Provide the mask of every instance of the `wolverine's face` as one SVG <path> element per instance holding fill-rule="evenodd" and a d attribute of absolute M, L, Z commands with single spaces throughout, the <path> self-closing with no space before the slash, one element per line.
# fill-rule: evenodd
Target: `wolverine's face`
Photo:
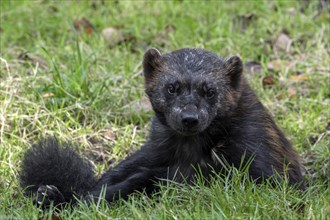
<path fill-rule="evenodd" d="M 145 54 L 144 63 L 144 70 L 146 91 L 149 97 L 156 114 L 164 118 L 164 122 L 173 130 L 182 135 L 188 136 L 195 135 L 202 132 L 209 127 L 214 118 L 225 116 L 232 107 L 234 90 L 233 86 L 240 83 L 232 83 L 232 79 L 240 81 L 240 78 L 234 79 L 228 75 L 229 73 L 227 61 L 210 52 L 199 49 L 182 49 L 168 54 L 162 55 L 155 49 L 151 49 Z M 236 57 L 240 61 L 238 57 Z"/>
<path fill-rule="evenodd" d="M 162 109 L 166 119 L 166 121 L 170 127 L 179 133 L 185 135 L 193 135 L 201 132 L 207 128 L 217 114 L 218 101 L 222 93 L 221 90 L 214 81 L 206 79 L 205 77 L 186 74 L 179 74 L 173 70 L 169 73 L 160 77 L 158 83 L 158 88 L 155 92 L 158 100 L 155 101 L 154 107 Z"/>

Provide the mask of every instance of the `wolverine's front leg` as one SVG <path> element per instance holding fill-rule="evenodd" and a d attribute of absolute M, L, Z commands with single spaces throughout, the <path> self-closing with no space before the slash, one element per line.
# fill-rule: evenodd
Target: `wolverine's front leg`
<path fill-rule="evenodd" d="M 144 191 L 148 194 L 152 192 L 155 188 L 155 184 L 162 175 L 166 172 L 166 168 L 160 168 L 154 169 L 156 168 L 150 169 L 152 168 L 139 167 L 136 173 L 133 173 L 124 180 L 115 184 L 111 185 L 99 185 L 87 196 L 86 200 L 92 200 L 96 202 L 100 196 L 102 190 L 105 190 L 105 199 L 109 202 L 115 201 L 120 198 L 125 199 L 131 194 L 136 191 L 140 192 Z"/>

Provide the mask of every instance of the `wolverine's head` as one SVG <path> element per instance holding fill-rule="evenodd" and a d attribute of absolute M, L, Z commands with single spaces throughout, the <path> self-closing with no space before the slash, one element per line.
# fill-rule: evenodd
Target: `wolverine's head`
<path fill-rule="evenodd" d="M 151 48 L 144 54 L 143 67 L 145 82 L 145 89 L 155 112 L 157 116 L 162 118 L 162 122 L 178 133 L 187 136 L 195 135 L 204 131 L 216 117 L 220 118 L 229 116 L 235 107 L 240 95 L 240 89 L 243 67 L 241 59 L 235 56 L 224 59 L 211 52 L 202 49 L 190 48 L 181 49 L 166 54 L 162 54 L 156 49 Z"/>

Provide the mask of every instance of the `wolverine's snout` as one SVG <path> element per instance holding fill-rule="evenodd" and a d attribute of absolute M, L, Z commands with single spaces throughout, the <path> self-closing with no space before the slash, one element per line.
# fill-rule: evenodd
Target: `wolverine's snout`
<path fill-rule="evenodd" d="M 199 123 L 199 118 L 198 113 L 197 109 L 198 110 L 196 105 L 188 104 L 182 109 L 181 116 L 181 122 L 183 126 L 189 129 L 192 129 L 196 127 Z"/>

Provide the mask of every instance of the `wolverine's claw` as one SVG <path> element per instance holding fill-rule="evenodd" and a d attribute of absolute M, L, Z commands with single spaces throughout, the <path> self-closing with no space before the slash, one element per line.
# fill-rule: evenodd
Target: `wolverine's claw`
<path fill-rule="evenodd" d="M 61 192 L 60 192 L 56 186 L 52 185 L 40 185 L 37 191 L 37 196 L 36 200 L 37 204 L 42 206 L 42 208 L 46 208 L 50 206 L 53 203 L 54 206 L 56 206 L 66 201 L 65 200 L 65 199 Z"/>

